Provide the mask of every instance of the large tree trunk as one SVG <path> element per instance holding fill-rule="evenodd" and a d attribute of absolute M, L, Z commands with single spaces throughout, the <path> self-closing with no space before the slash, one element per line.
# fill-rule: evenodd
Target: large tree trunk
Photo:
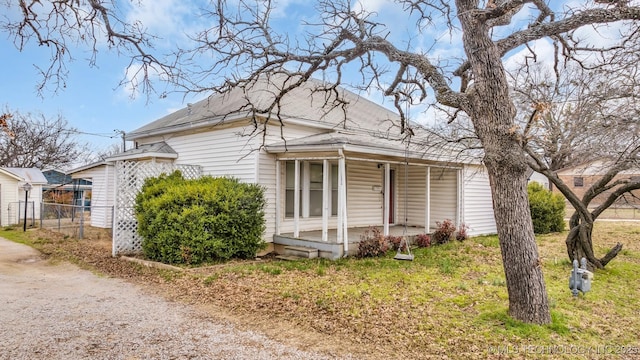
<path fill-rule="evenodd" d="M 463 28 L 463 43 L 471 66 L 472 82 L 467 91 L 470 102 L 465 110 L 470 116 L 485 152 L 484 162 L 488 170 L 492 190 L 494 211 L 509 297 L 509 314 L 516 319 L 530 323 L 545 324 L 551 321 L 547 294 L 531 220 L 526 187 L 527 183 L 525 155 L 515 130 L 515 108 L 510 98 L 508 84 L 499 52 L 492 41 L 485 23 L 475 8 L 477 0 L 457 0 L 460 21 Z"/>
<path fill-rule="evenodd" d="M 570 261 L 577 260 L 584 258 L 587 260 L 589 269 L 602 269 L 614 258 L 615 258 L 622 249 L 623 245 L 619 243 L 607 252 L 605 256 L 599 259 L 596 257 L 593 249 L 592 236 L 593 225 L 594 219 L 580 219 L 577 213 L 572 216 L 569 222 L 570 230 L 565 241 L 567 248 L 567 254 Z"/>
<path fill-rule="evenodd" d="M 519 320 L 531 323 L 545 324 L 551 321 L 545 284 L 532 225 L 526 189 L 527 179 L 525 172 L 513 167 L 507 170 L 496 161 L 487 160 L 492 190 L 494 209 L 503 263 L 509 297 L 509 312 L 511 316 Z"/>

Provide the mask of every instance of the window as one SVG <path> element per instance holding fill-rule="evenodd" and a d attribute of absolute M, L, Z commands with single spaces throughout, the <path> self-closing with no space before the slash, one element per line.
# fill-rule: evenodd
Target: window
<path fill-rule="evenodd" d="M 299 166 L 299 177 L 300 181 L 299 188 L 300 205 L 299 212 L 300 216 L 318 217 L 322 216 L 323 184 L 323 163 L 319 162 L 314 162 L 300 161 Z M 286 161 L 285 208 L 285 217 L 294 217 L 295 165 L 295 161 Z M 329 185 L 330 195 L 330 203 L 331 215 L 337 215 L 338 198 L 338 168 L 336 164 L 330 164 L 329 175 L 330 181 Z"/>
<path fill-rule="evenodd" d="M 295 180 L 295 161 L 286 161 L 286 183 L 285 187 L 286 194 L 285 217 L 294 217 L 294 202 Z M 300 194 L 303 187 L 299 186 Z M 302 208 L 302 202 L 300 202 L 300 211 Z M 302 178 L 300 176 L 300 181 Z M 300 195 L 300 199 L 302 198 Z"/>
<path fill-rule="evenodd" d="M 583 187 L 584 185 L 584 181 L 583 177 L 575 177 L 573 178 L 574 182 L 574 187 Z"/>

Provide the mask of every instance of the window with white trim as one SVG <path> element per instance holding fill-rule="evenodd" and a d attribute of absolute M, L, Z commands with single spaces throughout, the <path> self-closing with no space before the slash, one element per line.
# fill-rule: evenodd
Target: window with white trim
<path fill-rule="evenodd" d="M 322 217 L 323 182 L 323 162 L 299 161 L 299 194 L 300 204 L 299 213 L 301 217 Z M 290 218 L 294 216 L 295 169 L 295 161 L 285 161 L 285 217 Z M 330 203 L 331 215 L 337 215 L 338 201 L 338 165 L 330 163 L 329 170 L 329 175 L 330 183 L 328 184 L 330 193 L 329 201 Z"/>

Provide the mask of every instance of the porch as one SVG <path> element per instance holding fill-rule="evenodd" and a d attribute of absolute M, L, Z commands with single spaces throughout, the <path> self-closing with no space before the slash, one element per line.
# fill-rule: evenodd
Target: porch
<path fill-rule="evenodd" d="M 285 233 L 278 235 L 274 235 L 274 248 L 277 254 L 281 254 L 285 253 L 285 246 L 292 246 L 318 249 L 318 256 L 334 260 L 345 256 L 344 244 L 339 242 L 337 238 L 337 232 L 334 230 L 329 232 L 327 241 L 323 241 L 322 229 L 315 231 L 301 231 L 296 238 L 293 233 Z M 358 245 L 363 235 L 370 227 L 354 227 L 348 229 L 346 237 L 348 241 L 347 256 L 354 256 L 358 250 Z M 406 228 L 402 225 L 391 225 L 389 228 L 388 236 L 406 236 L 411 240 L 415 236 L 427 232 L 424 227 L 414 226 L 407 226 Z"/>

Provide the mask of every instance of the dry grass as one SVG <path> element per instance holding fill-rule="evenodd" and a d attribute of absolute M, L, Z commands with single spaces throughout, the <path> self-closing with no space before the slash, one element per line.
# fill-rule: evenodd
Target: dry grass
<path fill-rule="evenodd" d="M 637 351 L 619 358 L 640 358 L 640 226 L 636 223 L 598 222 L 593 239 L 599 254 L 617 242 L 624 243 L 624 250 L 606 269 L 596 272 L 592 291 L 573 299 L 568 288 L 570 266 L 564 246 L 564 234 L 541 236 L 538 240 L 552 311 L 553 324 L 537 326 L 520 323 L 507 316 L 507 295 L 497 237 L 481 237 L 416 251 L 416 261 L 399 263 L 390 257 L 375 259 L 342 259 L 334 262 L 320 259 L 295 262 L 265 260 L 177 272 L 154 270 L 112 258 L 108 241 L 72 240 L 46 233 L 30 232 L 32 240 L 26 240 L 46 253 L 61 259 L 69 259 L 105 274 L 144 284 L 173 299 L 201 305 L 230 318 L 242 325 L 264 331 L 280 339 L 315 350 L 352 353 L 359 358 L 448 358 L 475 359 L 498 358 L 574 358 L 578 351 L 586 358 L 609 358 L 621 351 Z M 21 232 L 7 231 L 0 236 L 18 238 Z"/>

